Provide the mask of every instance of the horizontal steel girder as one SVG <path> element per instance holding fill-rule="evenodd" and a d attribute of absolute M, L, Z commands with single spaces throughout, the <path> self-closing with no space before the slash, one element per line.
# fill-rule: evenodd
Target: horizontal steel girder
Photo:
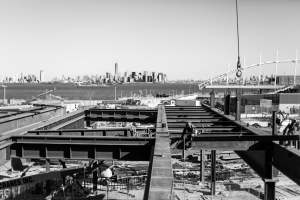
<path fill-rule="evenodd" d="M 266 177 L 266 175 L 268 172 L 266 168 L 267 163 L 266 162 L 266 151 L 262 151 L 235 151 L 252 169 L 262 178 Z"/>
<path fill-rule="evenodd" d="M 131 135 L 129 133 L 132 129 L 129 127 L 106 127 L 108 128 L 92 129 L 68 129 L 62 130 L 64 129 L 58 130 L 36 130 L 28 131 L 26 135 L 55 135 L 76 136 L 103 136 L 115 134 L 121 134 L 125 136 L 127 135 Z M 146 131 L 150 130 L 151 131 L 155 131 L 155 128 L 151 128 L 136 127 L 138 128 L 133 129 L 138 132 Z"/>
<path fill-rule="evenodd" d="M 229 131 L 234 130 L 232 129 L 236 129 L 235 132 L 239 131 L 238 130 L 238 127 L 234 126 L 221 126 L 211 125 L 213 126 L 208 126 L 202 127 L 200 126 L 196 127 L 198 126 L 193 126 L 200 130 L 205 130 L 203 131 L 207 130 L 211 131 L 214 130 Z M 186 126 L 184 125 L 180 125 L 170 124 L 169 127 L 171 129 L 180 128 L 182 129 Z M 241 131 L 243 131 L 242 129 Z"/>
<path fill-rule="evenodd" d="M 82 159 L 105 159 L 109 160 L 113 159 L 130 160 L 135 160 L 148 161 L 150 156 L 151 149 L 155 142 L 155 138 L 141 138 L 120 137 L 78 136 L 17 136 L 12 138 L 13 143 L 11 146 L 11 155 L 26 158 L 51 158 Z"/>
<path fill-rule="evenodd" d="M 173 182 L 173 177 L 171 157 L 170 142 L 167 123 L 164 106 L 159 104 L 158 111 L 158 116 L 156 126 L 157 127 L 156 132 L 156 138 L 152 156 L 151 157 L 149 167 L 148 178 L 144 194 L 144 199 L 155 200 L 162 200 L 171 199 L 172 194 Z"/>
<path fill-rule="evenodd" d="M 78 111 L 77 111 L 70 113 L 65 116 L 63 116 L 63 118 L 52 123 L 48 124 L 41 128 L 41 129 L 45 130 L 52 129 L 56 129 L 56 128 L 61 126 L 62 124 L 66 124 L 73 120 L 81 120 L 79 119 L 84 118 L 85 114 L 84 111 L 80 110 Z"/>
<path fill-rule="evenodd" d="M 195 123 L 212 123 L 216 124 L 218 123 L 231 124 L 235 124 L 230 121 L 226 120 L 212 119 L 191 119 L 190 121 L 189 119 L 188 122 Z M 169 125 L 169 123 L 174 123 L 178 122 L 181 123 L 186 123 L 188 121 L 185 118 L 175 118 L 171 119 L 167 119 Z"/>
<path fill-rule="evenodd" d="M 227 122 L 221 121 L 219 122 L 192 122 L 193 127 L 197 127 L 202 128 L 214 126 L 222 126 L 227 127 L 229 126 L 233 127 L 237 127 L 238 128 L 234 123 L 230 122 Z M 178 126 L 185 126 L 187 122 L 185 121 L 179 121 L 177 122 L 168 122 L 169 127 L 172 127 L 173 125 Z M 188 122 L 190 122 L 189 120 Z"/>
<path fill-rule="evenodd" d="M 223 134 L 225 135 L 217 134 L 204 134 L 206 135 L 194 136 L 192 139 L 192 149 L 226 150 L 244 151 L 253 150 L 261 150 L 261 147 L 265 145 L 263 144 L 274 142 L 272 141 L 277 141 L 298 140 L 300 136 L 285 136 L 279 135 L 275 136 L 267 135 L 262 136 L 256 135 L 251 135 Z M 173 142 L 181 139 L 181 135 L 180 137 L 176 137 L 172 136 L 171 138 Z"/>
<path fill-rule="evenodd" d="M 207 134 L 207 137 L 200 138 L 198 137 L 194 137 L 192 143 L 193 149 L 197 149 L 220 150 L 227 151 L 225 150 L 244 151 L 251 151 L 260 150 L 265 144 L 270 142 L 273 141 L 279 141 L 294 140 L 295 138 L 293 137 L 285 138 L 285 136 L 282 137 L 270 138 L 274 136 L 261 137 L 251 136 L 249 135 L 241 137 L 235 135 L 221 136 L 212 136 L 212 137 Z"/>
<path fill-rule="evenodd" d="M 300 152 L 298 149 L 283 147 L 285 146 L 281 146 L 278 144 L 274 143 L 272 144 L 273 152 L 273 165 L 284 174 L 299 185 L 300 185 L 300 172 L 299 168 L 300 164 Z"/>
<path fill-rule="evenodd" d="M 211 119 L 218 120 L 222 120 L 223 118 L 219 116 L 210 115 L 204 116 L 199 117 L 201 116 L 185 116 L 181 115 L 183 116 L 168 116 L 167 118 L 168 120 L 173 119 L 183 119 L 188 121 L 189 120 L 213 120 Z"/>
<path fill-rule="evenodd" d="M 85 111 L 86 119 L 86 120 L 95 121 L 127 121 L 144 122 L 155 123 L 157 116 L 157 111 L 155 110 L 145 110 L 125 109 L 91 109 Z"/>
<path fill-rule="evenodd" d="M 268 145 L 272 152 L 271 159 L 272 164 L 279 170 L 288 177 L 299 185 L 300 185 L 300 171 L 298 166 L 300 165 L 300 154 L 299 150 L 282 146 L 274 142 L 270 142 L 272 143 Z M 258 153 L 254 153 L 251 151 L 236 151 L 237 154 L 246 161 L 248 165 L 249 165 L 263 178 L 269 171 L 265 169 L 266 162 L 264 161 L 265 157 L 262 152 L 260 156 Z M 258 135 L 266 135 L 267 133 L 257 129 L 251 127 L 247 127 L 244 123 L 232 120 L 234 117 L 222 115 L 220 112 L 219 115 L 225 117 L 226 119 L 234 121 L 238 125 L 242 126 L 251 133 Z M 219 111 L 210 108 L 206 105 L 203 106 L 206 107 L 216 113 Z"/>
<path fill-rule="evenodd" d="M 192 115 L 199 116 L 212 114 L 214 114 L 209 112 L 203 111 L 198 112 L 184 111 L 174 111 L 166 113 L 167 117 L 169 116 L 180 115 Z"/>
<path fill-rule="evenodd" d="M 231 134 L 239 135 L 241 134 L 244 135 L 249 133 L 244 131 L 241 132 L 227 131 L 228 132 L 224 131 L 211 131 L 209 132 L 205 132 L 200 134 L 203 135 L 207 135 L 209 136 L 210 134 L 227 135 L 233 135 Z M 182 136 L 182 134 L 183 130 L 181 129 L 169 129 L 170 137 L 171 138 L 178 138 Z M 196 128 L 195 128 L 196 130 L 198 129 Z"/>
<path fill-rule="evenodd" d="M 238 135 L 234 134 L 230 135 L 226 135 L 214 134 L 216 135 L 209 134 L 205 134 L 207 135 L 203 135 L 195 136 L 193 137 L 193 141 L 197 142 L 206 141 L 252 141 L 265 142 L 280 141 L 299 140 L 299 135 L 291 135 L 287 136 L 283 135 L 273 135 L 275 136 L 269 135 Z"/>
<path fill-rule="evenodd" d="M 212 116 L 218 116 L 218 115 L 211 113 L 188 113 L 181 112 L 177 113 L 167 114 L 167 118 L 178 117 L 191 117 L 189 116 L 193 117 L 198 116 L 199 118 L 203 117 Z"/>
<path fill-rule="evenodd" d="M 157 116 L 157 110 L 155 109 L 111 109 L 91 108 L 87 110 L 84 112 L 91 113 L 101 113 L 105 112 L 106 113 L 112 112 L 116 112 L 119 113 L 117 112 L 125 113 L 123 112 L 130 113 L 155 113 Z"/>

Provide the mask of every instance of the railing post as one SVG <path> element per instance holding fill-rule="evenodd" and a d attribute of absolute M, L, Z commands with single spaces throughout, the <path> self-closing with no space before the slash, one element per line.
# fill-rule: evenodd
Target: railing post
<path fill-rule="evenodd" d="M 210 94 L 210 104 L 211 108 L 214 108 L 215 106 L 215 93 L 213 89 Z"/>
<path fill-rule="evenodd" d="M 273 137 L 275 135 L 277 135 L 277 131 L 276 116 L 276 111 L 272 111 L 272 133 Z"/>
<path fill-rule="evenodd" d="M 200 180 L 203 184 L 204 180 L 204 168 L 205 170 L 204 161 L 204 150 L 201 149 L 200 152 Z"/>
<path fill-rule="evenodd" d="M 215 195 L 216 174 L 216 150 L 211 150 L 211 195 Z"/>

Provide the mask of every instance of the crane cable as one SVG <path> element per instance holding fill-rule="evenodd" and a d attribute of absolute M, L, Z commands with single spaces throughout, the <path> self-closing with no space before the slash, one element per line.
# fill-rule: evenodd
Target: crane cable
<path fill-rule="evenodd" d="M 237 27 L 236 25 L 237 29 L 237 47 L 238 51 L 237 54 L 238 52 L 237 68 L 236 76 L 239 78 L 242 76 L 241 66 L 240 59 L 240 46 L 239 42 L 240 44 L 239 39 L 239 19 L 238 4 L 238 0 L 236 0 L 235 5 L 236 3 L 236 19 Z"/>

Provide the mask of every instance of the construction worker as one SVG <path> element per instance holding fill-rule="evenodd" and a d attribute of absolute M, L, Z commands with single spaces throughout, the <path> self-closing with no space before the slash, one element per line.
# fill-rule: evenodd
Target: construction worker
<path fill-rule="evenodd" d="M 295 119 L 292 119 L 290 123 L 286 126 L 283 132 L 283 135 L 288 135 L 286 136 L 290 135 L 294 135 L 296 129 L 297 123 Z M 291 143 L 292 142 L 288 141 L 287 145 L 290 145 Z"/>
<path fill-rule="evenodd" d="M 190 148 L 192 144 L 192 135 L 194 131 L 194 128 L 191 122 L 187 122 L 182 134 L 182 141 L 185 140 L 185 148 Z"/>

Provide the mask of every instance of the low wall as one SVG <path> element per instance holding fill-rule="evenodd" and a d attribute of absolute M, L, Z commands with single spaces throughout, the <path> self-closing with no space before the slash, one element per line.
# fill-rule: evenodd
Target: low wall
<path fill-rule="evenodd" d="M 29 125 L 46 120 L 47 120 L 50 118 L 60 116 L 64 114 L 65 113 L 65 109 L 61 107 L 53 107 L 53 108 L 43 111 L 45 112 L 37 113 L 26 113 L 18 115 L 13 118 L 3 122 L 0 122 L 0 136 L 5 132 L 9 131 Z"/>

